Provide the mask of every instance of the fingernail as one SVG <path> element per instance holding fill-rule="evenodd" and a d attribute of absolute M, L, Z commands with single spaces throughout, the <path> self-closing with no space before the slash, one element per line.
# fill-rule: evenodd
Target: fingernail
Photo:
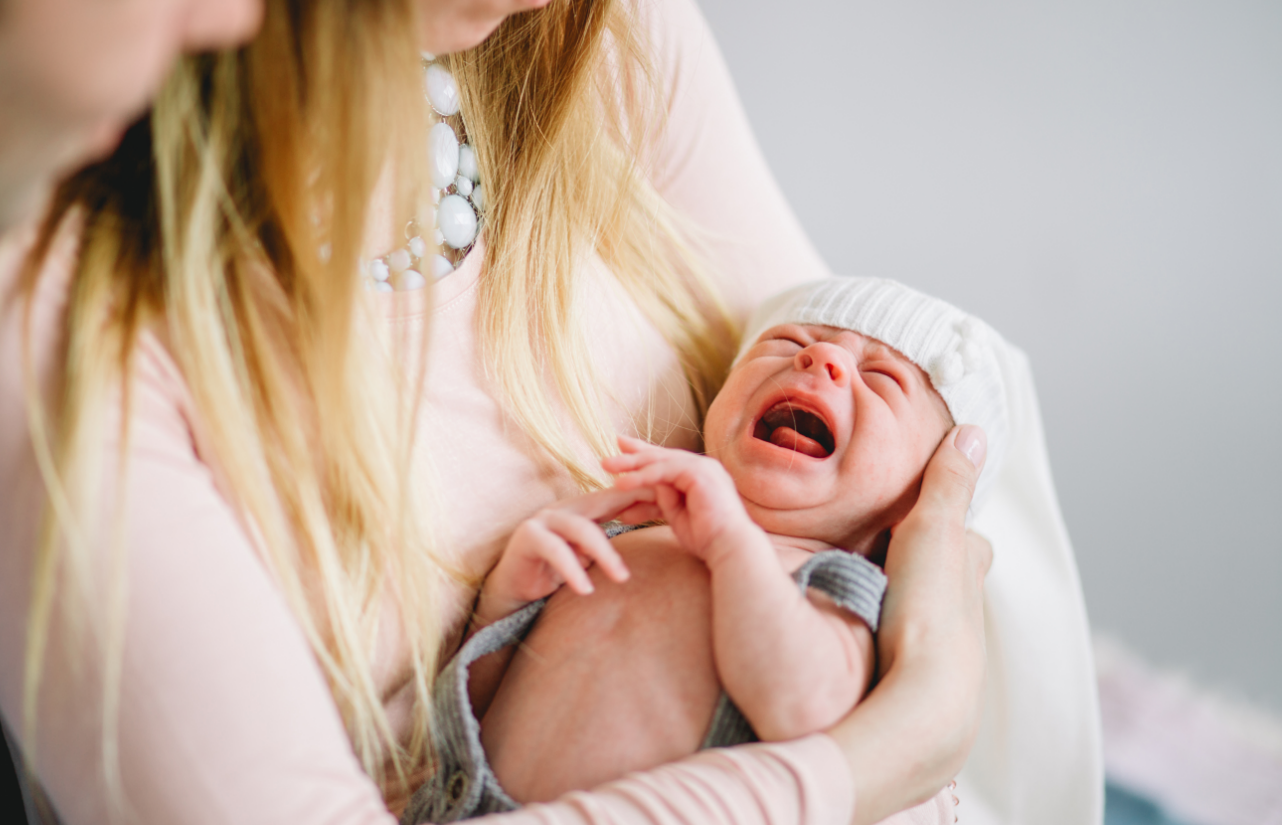
<path fill-rule="evenodd" d="M 974 425 L 965 425 L 960 428 L 955 439 L 955 445 L 971 462 L 977 468 L 982 466 L 986 453 L 986 436 L 982 428 Z"/>

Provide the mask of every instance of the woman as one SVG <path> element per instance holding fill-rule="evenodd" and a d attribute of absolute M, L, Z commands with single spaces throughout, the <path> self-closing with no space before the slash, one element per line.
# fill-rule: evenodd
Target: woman
<path fill-rule="evenodd" d="M 13 0 L 0 6 L 0 145 L 0 231 L 38 208 L 54 177 L 113 150 L 125 125 L 144 108 L 178 52 L 236 45 L 254 32 L 261 10 L 257 0 L 133 0 L 124 4 L 101 3 L 96 0 Z"/>
<path fill-rule="evenodd" d="M 64 822 L 101 821 L 115 815 L 147 821 L 385 821 L 426 769 L 427 697 L 436 654 L 453 648 L 474 589 L 512 526 L 545 503 L 601 481 L 595 462 L 621 431 L 688 448 L 734 344 L 730 331 L 763 295 L 825 272 L 765 172 L 697 11 L 682 1 L 649 6 L 561 1 L 498 24 L 541 3 L 268 2 L 261 34 L 243 51 L 184 60 L 111 157 L 64 182 L 40 227 L 11 233 L 0 253 L 5 308 L 0 320 L 0 476 L 7 491 L 0 565 L 0 702 Z M 982 434 L 961 431 L 940 447 L 918 506 L 891 546 L 880 687 L 828 736 L 699 757 L 526 816 L 655 818 L 655 795 L 684 820 L 872 821 L 931 795 L 955 772 L 975 731 L 983 663 L 979 590 L 987 549 L 963 539 L 962 520 L 982 451 Z M 457 269 L 429 289 L 365 295 L 359 263 L 402 245 L 401 227 L 430 208 L 419 187 L 424 122 L 418 50 L 439 51 L 462 85 L 462 119 L 485 189 L 484 233 Z M 700 254 L 681 221 L 698 220 Z"/>

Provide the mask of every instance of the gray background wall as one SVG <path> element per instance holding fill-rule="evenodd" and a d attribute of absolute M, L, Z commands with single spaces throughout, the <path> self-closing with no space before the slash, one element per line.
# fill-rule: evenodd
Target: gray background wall
<path fill-rule="evenodd" d="M 1037 375 L 1055 476 L 1076 550 L 1092 621 L 1157 664 L 1184 669 L 1196 680 L 1282 712 L 1282 236 L 1282 2 L 1275 0 L 1062 0 L 1055 2 L 908 0 L 700 0 L 729 63 L 756 134 L 791 205 L 835 272 L 892 276 L 953 301 L 989 320 L 1029 353 Z"/>

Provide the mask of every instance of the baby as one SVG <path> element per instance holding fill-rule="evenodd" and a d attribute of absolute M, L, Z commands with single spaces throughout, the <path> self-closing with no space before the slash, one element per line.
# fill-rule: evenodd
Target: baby
<path fill-rule="evenodd" d="M 704 428 L 706 457 L 621 437 L 621 454 L 602 461 L 616 486 L 558 503 L 519 526 L 482 588 L 472 635 L 437 681 L 434 731 L 439 768 L 408 808 L 402 821 L 446 821 L 542 801 L 679 758 L 703 747 L 800 737 L 827 728 L 846 715 L 867 690 L 875 670 L 874 639 L 886 579 L 873 561 L 884 555 L 890 533 L 915 504 L 925 466 L 954 422 L 980 424 L 988 436 L 988 455 L 971 511 L 980 503 L 1002 459 L 1010 422 L 1003 373 L 1007 347 L 992 329 L 949 305 L 891 281 L 842 278 L 809 284 L 779 295 L 757 312 L 728 380 L 708 410 Z M 659 519 L 666 523 L 606 537 L 597 524 L 615 518 L 630 525 Z"/>

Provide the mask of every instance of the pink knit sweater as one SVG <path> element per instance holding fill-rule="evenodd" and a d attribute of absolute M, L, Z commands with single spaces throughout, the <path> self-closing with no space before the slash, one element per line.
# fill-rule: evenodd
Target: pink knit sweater
<path fill-rule="evenodd" d="M 221 491 L 183 378 L 159 339 L 144 333 L 136 369 L 128 479 L 116 492 L 125 496 L 128 599 L 120 713 L 120 772 L 132 814 L 142 823 L 392 823 L 375 786 L 358 765 L 324 680 L 304 638 Z M 649 171 L 657 190 L 709 232 L 711 254 L 734 311 L 743 317 L 765 295 L 828 273 L 780 195 L 751 136 L 724 64 L 698 11 L 686 0 L 659 0 L 645 5 L 670 114 L 667 133 Z M 538 508 L 575 490 L 567 474 L 547 471 L 483 385 L 472 329 L 481 251 L 436 286 L 422 445 L 436 470 L 446 533 L 474 570 L 488 569 L 513 525 Z M 838 823 L 850 821 L 855 802 L 846 763 L 832 739 L 818 734 L 799 741 L 703 753 L 667 767 L 501 817 L 502 822 Z M 0 712 L 20 735 L 25 630 L 41 487 L 24 416 L 20 313 L 7 303 L 0 312 Z M 674 355 L 592 259 L 585 265 L 592 349 L 602 361 L 620 430 L 630 432 L 650 402 L 667 445 L 693 446 L 692 403 Z M 39 774 L 66 825 L 108 821 L 100 752 L 101 727 L 73 673 L 100 654 L 89 638 L 81 649 L 51 651 L 36 742 L 21 743 L 35 755 Z M 60 236 L 36 296 L 33 351 L 42 381 L 53 375 L 77 233 L 73 223 Z M 395 725 L 406 727 L 408 653 L 396 627 L 388 627 L 377 649 L 377 675 Z M 392 328 L 415 328 L 427 322 L 422 296 L 376 296 Z M 0 296 L 8 296 L 30 235 L 19 229 L 0 242 Z M 906 822 L 952 822 L 952 801 L 944 793 L 904 817 Z M 459 624 L 467 598 L 461 593 L 450 619 Z M 105 556 L 105 530 L 90 533 Z M 103 435 L 112 455 L 115 428 Z"/>

